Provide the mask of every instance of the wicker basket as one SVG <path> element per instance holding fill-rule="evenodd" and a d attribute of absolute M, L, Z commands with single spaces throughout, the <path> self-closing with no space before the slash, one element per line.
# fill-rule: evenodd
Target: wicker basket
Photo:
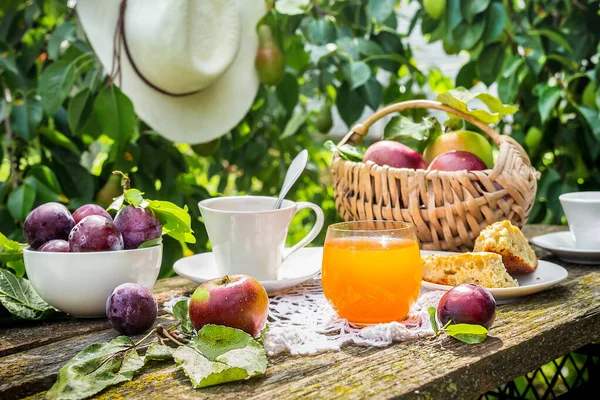
<path fill-rule="evenodd" d="M 382 220 L 410 222 L 414 224 L 422 249 L 431 250 L 468 251 L 473 249 L 474 242 L 481 230 L 491 223 L 507 219 L 521 228 L 528 219 L 535 197 L 539 174 L 532 166 L 524 149 L 511 137 L 498 134 L 491 127 L 464 113 L 434 101 L 416 100 L 393 104 L 378 111 L 361 124 L 354 126 L 339 145 L 355 143 L 368 133 L 369 127 L 375 122 L 388 114 L 414 108 L 435 109 L 451 113 L 476 126 L 488 135 L 499 146 L 499 154 L 493 169 L 481 171 L 436 171 L 418 170 L 376 165 L 372 162 L 362 163 L 346 161 L 338 154 L 334 154 L 332 169 L 336 208 L 345 221 L 360 220 Z"/>

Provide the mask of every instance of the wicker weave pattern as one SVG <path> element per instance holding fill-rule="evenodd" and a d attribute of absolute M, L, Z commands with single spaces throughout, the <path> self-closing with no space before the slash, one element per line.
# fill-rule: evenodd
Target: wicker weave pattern
<path fill-rule="evenodd" d="M 489 134 L 499 147 L 499 156 L 493 169 L 482 171 L 433 171 L 391 168 L 387 166 L 379 166 L 371 162 L 361 163 L 346 161 L 336 154 L 332 166 L 336 208 L 345 221 L 358 220 L 386 220 L 410 222 L 414 224 L 422 248 L 427 250 L 472 251 L 476 237 L 485 226 L 500 220 L 508 219 L 521 228 L 526 222 L 534 202 L 539 174 L 535 171 L 522 147 L 510 137 L 499 135 L 488 126 L 466 115 L 448 108 L 436 102 L 422 101 L 401 103 L 385 108 L 361 125 L 357 126 L 340 144 L 354 142 L 364 135 L 372 123 L 388 113 L 416 107 L 434 108 L 452 112 L 473 123 Z"/>

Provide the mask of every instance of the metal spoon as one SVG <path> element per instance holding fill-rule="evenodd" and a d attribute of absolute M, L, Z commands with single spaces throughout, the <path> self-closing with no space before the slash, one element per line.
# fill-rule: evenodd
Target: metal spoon
<path fill-rule="evenodd" d="M 305 148 L 294 158 L 290 165 L 288 169 L 279 195 L 274 205 L 273 209 L 275 210 L 280 208 L 285 197 L 293 185 L 300 176 L 305 168 L 307 164 L 308 158 L 308 152 Z"/>

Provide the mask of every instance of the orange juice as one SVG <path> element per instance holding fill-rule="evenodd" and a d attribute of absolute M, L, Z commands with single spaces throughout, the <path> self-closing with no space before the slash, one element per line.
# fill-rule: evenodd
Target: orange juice
<path fill-rule="evenodd" d="M 325 295 L 341 318 L 345 318 L 358 325 L 364 325 L 403 320 L 408 313 L 412 304 L 418 297 L 421 285 L 422 267 L 418 242 L 409 238 L 369 237 L 351 237 L 329 239 L 325 242 L 322 269 L 322 284 Z"/>

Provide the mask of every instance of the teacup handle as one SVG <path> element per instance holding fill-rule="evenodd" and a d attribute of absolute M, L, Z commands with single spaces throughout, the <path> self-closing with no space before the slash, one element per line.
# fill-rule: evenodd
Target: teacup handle
<path fill-rule="evenodd" d="M 304 247 L 315 239 L 315 238 L 321 231 L 324 224 L 324 214 L 321 208 L 313 203 L 305 202 L 297 202 L 296 205 L 297 206 L 296 213 L 303 209 L 308 208 L 314 211 L 316 215 L 316 221 L 312 229 L 305 237 L 292 247 L 288 251 L 284 253 L 283 260 L 284 260 L 296 251 Z"/>

